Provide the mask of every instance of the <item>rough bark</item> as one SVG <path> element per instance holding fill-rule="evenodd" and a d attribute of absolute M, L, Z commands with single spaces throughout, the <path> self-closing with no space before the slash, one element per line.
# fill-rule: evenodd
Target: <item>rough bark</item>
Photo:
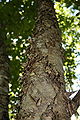
<path fill-rule="evenodd" d="M 9 71 L 8 58 L 6 54 L 6 49 L 5 45 L 3 41 L 4 40 L 3 37 L 4 39 L 3 35 L 4 34 L 0 35 L 0 120 L 9 120 L 8 111 L 8 101 L 9 103 L 8 96 L 8 89 L 9 75 Z"/>
<path fill-rule="evenodd" d="M 63 54 L 61 44 L 61 36 L 56 17 L 53 3 L 49 0 L 37 0 L 38 8 L 38 16 L 36 22 L 35 33 L 34 31 L 33 37 L 30 41 L 31 44 L 28 55 L 28 62 L 26 62 L 26 65 L 24 69 L 23 81 L 23 85 L 22 96 L 19 114 L 17 119 L 20 120 L 70 120 L 71 113 L 69 109 L 69 101 L 65 94 L 65 84 L 64 80 L 63 61 Z"/>

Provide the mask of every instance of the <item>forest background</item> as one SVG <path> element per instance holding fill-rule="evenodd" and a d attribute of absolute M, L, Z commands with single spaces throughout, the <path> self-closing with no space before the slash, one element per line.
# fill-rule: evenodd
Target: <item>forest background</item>
<path fill-rule="evenodd" d="M 36 5 L 34 1 L 35 0 L 4 0 L 0 1 L 0 36 L 5 43 L 6 44 L 8 59 L 9 57 L 9 63 L 10 69 L 9 67 L 10 72 L 9 89 L 10 102 L 9 103 L 9 114 L 10 120 L 14 120 L 16 115 L 17 109 L 17 107 L 16 107 L 19 101 L 19 97 L 18 96 L 21 90 L 21 78 L 23 73 L 22 71 L 24 67 L 24 64 L 27 59 L 26 51 L 28 48 L 30 44 L 30 40 L 34 29 L 36 16 L 37 12 L 36 9 Z M 59 26 L 61 30 L 62 34 L 62 45 L 64 49 L 64 53 L 65 57 L 64 62 L 64 69 L 65 73 L 64 73 L 66 85 L 66 89 L 67 91 L 71 91 L 78 90 L 80 87 L 80 75 L 79 71 L 80 65 L 80 44 L 79 37 L 80 27 L 79 29 L 80 22 L 79 24 L 80 16 L 80 7 L 79 0 L 72 0 L 74 1 L 68 0 L 54 0 L 56 12 L 57 13 L 56 15 L 58 19 Z M 78 117 L 79 119 L 79 114 Z"/>

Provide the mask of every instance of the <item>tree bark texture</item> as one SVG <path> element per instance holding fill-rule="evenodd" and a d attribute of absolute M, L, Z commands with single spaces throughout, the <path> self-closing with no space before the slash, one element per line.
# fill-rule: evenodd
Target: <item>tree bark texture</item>
<path fill-rule="evenodd" d="M 3 38 L 3 35 L 0 35 L 0 120 L 9 120 L 8 111 L 8 101 L 9 103 L 8 96 L 8 90 L 9 92 L 8 88 L 9 76 L 9 71 L 8 58 L 6 54 L 6 49 L 5 45 L 3 41 L 5 41 L 1 38 Z"/>
<path fill-rule="evenodd" d="M 19 114 L 17 119 L 20 120 L 70 120 L 70 113 L 68 105 L 68 100 L 65 94 L 65 84 L 64 80 L 63 61 L 63 54 L 61 44 L 61 36 L 56 17 L 53 3 L 49 0 L 37 0 L 38 10 L 38 16 L 36 22 L 36 26 L 34 32 L 33 37 L 30 41 L 31 45 L 28 54 L 28 62 L 26 62 L 24 70 L 23 79 L 23 85 L 22 96 Z"/>

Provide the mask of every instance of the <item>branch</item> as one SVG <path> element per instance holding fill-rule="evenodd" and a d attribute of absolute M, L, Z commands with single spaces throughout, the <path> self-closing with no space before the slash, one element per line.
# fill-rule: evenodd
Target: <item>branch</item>
<path fill-rule="evenodd" d="M 75 96 L 70 100 L 69 105 L 70 103 L 71 114 L 75 114 L 76 113 L 78 108 L 80 105 L 80 89 Z"/>
<path fill-rule="evenodd" d="M 78 91 L 72 91 L 70 92 L 66 92 L 66 95 L 69 97 L 76 92 Z"/>
<path fill-rule="evenodd" d="M 74 110 L 76 111 L 80 105 L 80 90 L 79 90 L 72 100 L 72 101 L 74 105 Z"/>

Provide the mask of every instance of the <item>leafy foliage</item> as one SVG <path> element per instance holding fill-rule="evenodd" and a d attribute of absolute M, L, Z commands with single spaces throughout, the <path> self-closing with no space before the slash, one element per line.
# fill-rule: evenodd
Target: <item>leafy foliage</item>
<path fill-rule="evenodd" d="M 74 1 L 70 0 L 56 0 L 56 1 L 61 3 L 61 4 L 65 3 L 67 8 L 71 6 L 72 6 L 73 10 L 74 9 L 80 10 L 80 5 L 78 4 L 80 4 L 79 0 L 72 0 Z"/>
<path fill-rule="evenodd" d="M 35 4 L 32 0 L 26 1 L 25 2 L 21 0 L 13 0 L 11 1 L 5 2 L 7 1 L 2 1 L 0 4 L 0 16 L 2 16 L 0 20 L 1 29 L 0 33 L 1 33 L 3 37 L 4 35 L 6 39 L 4 39 L 4 41 L 7 47 L 7 50 L 8 56 L 10 60 L 9 65 L 10 63 L 10 73 L 11 75 L 9 87 L 10 92 L 9 94 L 10 98 L 9 109 L 10 118 L 11 120 L 16 113 L 16 109 L 14 108 L 15 106 L 18 102 L 19 98 L 18 99 L 18 94 L 20 91 L 20 75 L 23 75 L 20 73 L 22 70 L 22 63 L 25 62 L 25 61 L 27 57 L 25 54 L 26 48 L 29 44 L 29 40 L 28 39 L 30 35 L 31 37 L 32 32 L 34 27 L 35 21 L 36 10 L 34 9 L 36 5 Z"/>
<path fill-rule="evenodd" d="M 73 9 L 73 7 L 69 8 L 71 7 L 67 8 L 66 5 L 67 3 L 68 5 L 67 1 L 66 4 L 63 2 L 59 3 L 61 2 L 57 2 L 55 6 L 56 10 L 59 23 L 59 27 L 61 28 L 62 34 L 62 45 L 65 50 L 64 55 L 65 60 L 64 61 L 64 65 L 65 75 L 64 73 L 65 77 L 66 85 L 68 88 L 69 89 L 71 89 L 71 87 L 73 84 L 73 79 L 76 79 L 75 73 L 76 63 L 75 59 L 77 56 L 78 55 L 76 46 L 79 42 L 79 16 L 75 16 L 75 13 L 76 15 L 78 11 Z"/>
<path fill-rule="evenodd" d="M 33 12 L 35 5 L 31 5 L 32 3 L 32 1 L 30 0 L 24 3 L 22 0 L 12 0 L 14 1 L 6 2 L 2 2 L 0 5 L 0 9 L 1 7 L 0 12 L 1 20 L 0 22 L 2 26 L 2 23 L 4 27 L 2 31 L 0 32 L 5 31 L 6 35 L 6 38 L 5 43 L 7 44 L 8 48 L 8 55 L 10 59 L 11 73 L 11 78 L 12 76 L 11 80 L 13 81 L 11 81 L 14 86 L 15 84 L 15 89 L 17 83 L 14 82 L 18 79 L 19 75 L 20 65 L 20 63 L 24 62 L 26 58 L 24 57 L 27 57 L 23 55 L 24 53 L 25 47 L 26 49 L 26 44 L 28 43 L 27 38 L 31 35 L 33 27 L 35 22 L 34 18 L 35 16 L 35 12 Z"/>

